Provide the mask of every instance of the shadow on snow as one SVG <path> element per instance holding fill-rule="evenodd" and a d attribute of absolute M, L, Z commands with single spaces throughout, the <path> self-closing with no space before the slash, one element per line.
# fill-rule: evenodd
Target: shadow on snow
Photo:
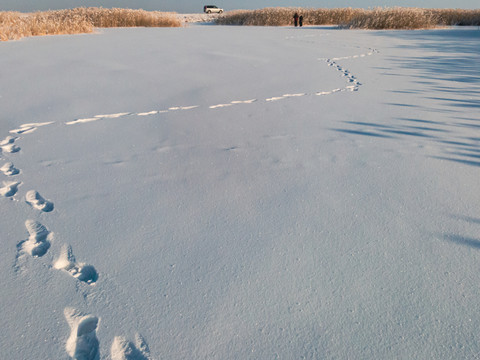
<path fill-rule="evenodd" d="M 431 158 L 450 161 L 469 166 L 480 167 L 480 137 L 471 137 L 472 133 L 466 135 L 466 128 L 474 131 L 480 129 L 480 75 L 479 67 L 480 55 L 480 31 L 474 27 L 416 31 L 379 31 L 373 36 L 391 37 L 407 41 L 396 48 L 431 52 L 428 56 L 402 56 L 389 58 L 396 66 L 414 71 L 412 75 L 403 75 L 412 77 L 411 83 L 420 85 L 420 88 L 391 90 L 392 93 L 398 94 L 398 101 L 385 103 L 385 105 L 404 108 L 410 113 L 418 111 L 418 116 L 397 117 L 389 124 L 349 121 L 344 123 L 350 125 L 345 129 L 331 129 L 338 132 L 371 137 L 397 139 L 404 137 L 414 137 L 419 141 L 427 141 L 429 146 L 436 145 L 440 154 Z M 401 101 L 401 96 L 410 94 L 425 100 L 419 105 Z M 395 75 L 392 68 L 377 68 L 389 71 L 388 75 Z M 442 114 L 439 121 L 431 120 L 436 114 Z"/>

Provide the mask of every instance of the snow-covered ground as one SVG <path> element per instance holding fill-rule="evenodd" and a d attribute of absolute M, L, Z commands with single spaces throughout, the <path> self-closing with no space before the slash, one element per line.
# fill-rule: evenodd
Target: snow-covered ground
<path fill-rule="evenodd" d="M 199 25 L 173 29 L 112 29 L 89 35 L 32 38 L 0 44 L 1 169 L 0 178 L 0 311 L 1 323 L 0 346 L 2 359 L 372 359 L 471 359 L 480 357 L 480 286 L 480 72 L 479 29 L 471 28 L 422 31 L 351 31 L 320 27 L 301 28 L 220 27 Z"/>

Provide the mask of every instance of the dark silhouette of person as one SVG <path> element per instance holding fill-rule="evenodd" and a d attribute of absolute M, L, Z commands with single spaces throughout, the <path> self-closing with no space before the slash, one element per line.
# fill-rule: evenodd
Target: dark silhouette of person
<path fill-rule="evenodd" d="M 297 27 L 298 25 L 299 16 L 298 13 L 295 13 L 293 17 L 294 21 L 294 26 Z"/>
<path fill-rule="evenodd" d="M 303 25 L 303 15 L 300 15 L 299 18 L 299 26 L 302 27 Z"/>

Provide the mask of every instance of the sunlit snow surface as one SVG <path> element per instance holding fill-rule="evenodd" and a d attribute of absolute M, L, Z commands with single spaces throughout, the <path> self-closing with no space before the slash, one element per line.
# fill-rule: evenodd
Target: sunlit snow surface
<path fill-rule="evenodd" d="M 7 359 L 66 359 L 70 357 L 93 359 L 462 359 L 479 357 L 480 282 L 480 32 L 476 27 L 422 31 L 350 31 L 323 27 L 291 28 L 227 27 L 197 25 L 184 28 L 102 30 L 92 35 L 41 37 L 0 44 L 0 246 L 0 315 L 2 319 L 1 357 Z"/>

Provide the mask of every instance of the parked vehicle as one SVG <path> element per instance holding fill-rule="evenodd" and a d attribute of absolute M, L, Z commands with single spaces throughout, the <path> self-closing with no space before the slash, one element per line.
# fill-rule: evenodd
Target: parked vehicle
<path fill-rule="evenodd" d="M 208 14 L 213 13 L 219 13 L 219 14 L 223 13 L 224 10 L 214 5 L 205 5 L 204 8 L 204 12 Z"/>

